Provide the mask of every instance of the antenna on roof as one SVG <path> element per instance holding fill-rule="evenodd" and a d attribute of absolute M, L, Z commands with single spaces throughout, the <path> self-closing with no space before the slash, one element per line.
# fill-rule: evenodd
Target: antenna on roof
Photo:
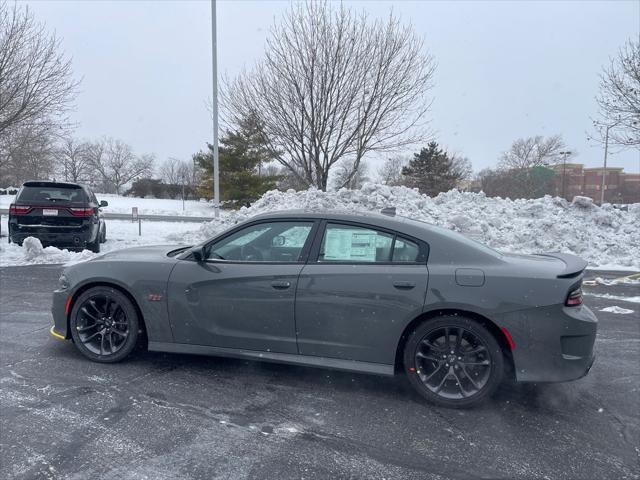
<path fill-rule="evenodd" d="M 396 214 L 396 207 L 385 207 L 379 212 L 382 214 L 391 216 L 395 216 Z"/>

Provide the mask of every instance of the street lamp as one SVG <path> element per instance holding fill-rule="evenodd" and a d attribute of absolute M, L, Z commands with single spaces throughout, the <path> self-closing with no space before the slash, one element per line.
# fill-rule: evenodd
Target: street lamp
<path fill-rule="evenodd" d="M 563 156 L 563 165 L 562 186 L 562 198 L 566 199 L 565 194 L 565 188 L 566 168 L 566 160 L 567 156 L 572 154 L 572 152 L 570 151 L 562 151 L 558 153 Z"/>
<path fill-rule="evenodd" d="M 218 141 L 218 125 L 217 72 L 217 44 L 216 21 L 216 0 L 211 0 L 212 43 L 212 72 L 213 82 L 212 89 L 213 93 L 212 104 L 213 126 L 213 178 L 214 188 L 215 218 L 219 217 L 220 194 L 219 189 L 219 164 Z"/>

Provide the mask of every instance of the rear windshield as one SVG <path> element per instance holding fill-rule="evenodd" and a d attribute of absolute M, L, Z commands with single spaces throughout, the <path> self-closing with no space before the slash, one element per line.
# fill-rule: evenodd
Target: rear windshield
<path fill-rule="evenodd" d="M 18 197 L 18 201 L 31 202 L 87 202 L 86 196 L 82 188 L 70 186 L 24 186 Z"/>
<path fill-rule="evenodd" d="M 469 246 L 480 250 L 495 257 L 502 257 L 501 253 L 474 239 L 470 237 L 446 228 L 440 227 L 433 225 L 429 224 L 430 229 L 452 239 L 465 244 Z"/>

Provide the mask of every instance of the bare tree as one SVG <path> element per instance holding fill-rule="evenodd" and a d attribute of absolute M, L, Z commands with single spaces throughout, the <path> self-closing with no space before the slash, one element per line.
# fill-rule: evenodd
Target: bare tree
<path fill-rule="evenodd" d="M 60 42 L 55 36 L 47 33 L 44 25 L 36 22 L 28 7 L 22 7 L 16 2 L 11 7 L 5 2 L 0 0 L 0 139 L 7 139 L 10 135 L 10 130 L 17 128 L 26 128 L 33 132 L 56 132 L 67 123 L 67 114 L 72 106 L 72 102 L 77 92 L 78 83 L 72 79 L 71 64 L 62 51 Z"/>
<path fill-rule="evenodd" d="M 293 4 L 280 23 L 273 26 L 267 42 L 265 58 L 249 71 L 245 71 L 231 82 L 226 82 L 222 97 L 223 110 L 227 124 L 236 125 L 246 118 L 254 115 L 277 160 L 304 184 L 326 189 L 330 168 L 342 159 L 349 159 L 354 167 L 352 177 L 366 153 L 387 151 L 414 144 L 426 138 L 427 115 L 431 102 L 428 96 L 435 67 L 433 59 L 425 50 L 422 40 L 392 14 L 385 20 L 369 20 L 364 13 L 357 15 L 343 5 L 335 6 L 324 1 Z"/>
<path fill-rule="evenodd" d="M 609 129 L 608 142 L 622 146 L 634 146 L 640 149 L 640 40 L 634 41 L 630 39 L 620 50 L 617 57 L 611 60 L 609 66 L 603 69 L 600 78 L 600 92 L 597 98 L 601 118 L 594 123 L 602 140 L 605 136 L 605 131 Z"/>
<path fill-rule="evenodd" d="M 67 137 L 62 139 L 61 143 L 56 150 L 55 155 L 58 172 L 63 177 L 65 181 L 80 182 L 85 182 L 88 177 L 90 169 L 89 146 L 87 143 L 78 141 L 72 137 Z"/>
<path fill-rule="evenodd" d="M 335 174 L 335 178 L 334 182 L 336 189 L 344 188 L 353 189 L 360 189 L 365 182 L 369 181 L 366 164 L 362 163 L 356 168 L 354 162 L 348 159 L 344 159 L 337 164 Z"/>
<path fill-rule="evenodd" d="M 100 176 L 102 181 L 103 188 L 115 191 L 119 195 L 123 186 L 143 176 L 151 175 L 153 171 L 154 159 L 153 155 L 145 154 L 137 157 L 129 145 L 119 140 L 110 138 L 106 138 L 93 143 L 89 147 L 89 157 L 91 165 Z"/>
<path fill-rule="evenodd" d="M 452 153 L 450 157 L 450 167 L 452 176 L 458 179 L 456 187 L 460 188 L 468 181 L 472 180 L 473 171 L 471 162 L 468 157 L 463 156 L 457 153 Z"/>
<path fill-rule="evenodd" d="M 403 185 L 404 181 L 404 177 L 402 174 L 402 170 L 409 162 L 409 158 L 397 155 L 395 155 L 387 158 L 383 164 L 378 170 L 377 174 L 380 182 L 386 185 L 393 186 Z"/>
<path fill-rule="evenodd" d="M 176 158 L 170 157 L 160 165 L 160 174 L 162 178 L 167 184 L 176 185 L 181 185 L 183 181 L 185 175 L 184 168 L 184 162 L 181 160 Z"/>
<path fill-rule="evenodd" d="M 547 138 L 539 136 L 518 139 L 512 143 L 510 149 L 502 154 L 498 164 L 498 169 L 511 178 L 507 186 L 497 187 L 500 192 L 503 187 L 511 198 L 533 198 L 549 192 L 549 186 L 554 173 L 543 167 L 555 164 L 559 161 L 561 151 L 566 148 L 561 135 L 555 135 Z M 497 178 L 495 176 L 487 181 Z"/>
<path fill-rule="evenodd" d="M 1 164 L 0 175 L 0 180 L 4 184 L 18 186 L 26 180 L 44 180 L 51 179 L 54 174 L 53 162 L 54 142 L 52 136 L 40 131 L 36 128 L 24 127 L 12 128 L 10 134 L 10 138 L 4 151 L 0 153 Z"/>
<path fill-rule="evenodd" d="M 191 161 L 187 161 L 171 157 L 164 162 L 160 167 L 160 174 L 162 178 L 168 186 L 168 193 L 173 197 L 178 195 L 188 197 L 194 193 L 200 184 L 201 176 L 200 169 Z"/>
<path fill-rule="evenodd" d="M 503 169 L 529 169 L 538 166 L 542 166 L 557 163 L 559 156 L 559 152 L 566 147 L 561 135 L 556 135 L 546 138 L 539 136 L 524 138 L 519 139 L 513 142 L 509 150 L 503 153 L 499 161 L 499 167 Z"/>

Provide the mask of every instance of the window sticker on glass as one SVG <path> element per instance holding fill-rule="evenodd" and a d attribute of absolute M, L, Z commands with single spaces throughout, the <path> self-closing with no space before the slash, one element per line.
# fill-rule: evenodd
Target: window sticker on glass
<path fill-rule="evenodd" d="M 366 262 L 387 261 L 392 237 L 382 233 L 371 230 L 360 228 L 342 228 L 328 227 L 325 235 L 323 260 L 328 261 L 345 261 Z"/>

